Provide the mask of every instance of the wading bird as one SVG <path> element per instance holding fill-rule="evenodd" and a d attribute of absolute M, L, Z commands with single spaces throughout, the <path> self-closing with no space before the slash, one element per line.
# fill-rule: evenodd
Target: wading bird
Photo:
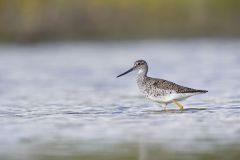
<path fill-rule="evenodd" d="M 137 80 L 137 84 L 139 89 L 141 93 L 151 100 L 160 103 L 164 110 L 166 110 L 166 106 L 170 103 L 174 103 L 178 106 L 180 110 L 183 110 L 183 106 L 178 102 L 194 95 L 200 94 L 208 92 L 209 91 L 203 90 L 199 90 L 186 87 L 182 86 L 166 80 L 149 77 L 147 76 L 148 68 L 147 62 L 143 60 L 139 60 L 135 62 L 133 67 L 127 71 L 117 76 L 117 78 L 126 74 L 132 71 L 138 71 Z"/>

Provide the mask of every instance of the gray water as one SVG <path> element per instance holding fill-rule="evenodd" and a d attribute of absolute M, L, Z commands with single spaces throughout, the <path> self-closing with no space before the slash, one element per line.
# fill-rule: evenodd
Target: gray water
<path fill-rule="evenodd" d="M 115 155 L 129 155 L 134 159 L 150 159 L 149 149 L 161 150 L 187 154 L 194 152 L 205 152 L 220 147 L 226 147 L 240 144 L 240 40 L 209 40 L 204 39 L 200 40 L 187 40 L 119 42 L 99 42 L 57 43 L 26 45 L 0 45 L 0 159 L 50 159 L 58 156 L 87 155 L 92 155 L 99 153 L 109 154 L 113 160 Z M 199 89 L 207 89 L 208 93 L 192 97 L 182 102 L 186 109 L 181 112 L 175 105 L 169 105 L 167 111 L 163 111 L 159 105 L 144 98 L 138 91 L 136 83 L 136 73 L 131 73 L 123 77 L 116 79 L 117 75 L 129 69 L 137 59 L 145 59 L 149 65 L 149 76 L 166 79 L 182 85 Z"/>

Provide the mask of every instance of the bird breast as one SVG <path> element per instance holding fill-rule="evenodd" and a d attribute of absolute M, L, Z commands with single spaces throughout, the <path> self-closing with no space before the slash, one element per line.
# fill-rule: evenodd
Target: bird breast
<path fill-rule="evenodd" d="M 140 91 L 145 97 L 150 99 L 156 102 L 163 103 L 168 103 L 172 101 L 174 99 L 179 99 L 184 97 L 187 95 L 181 95 L 176 93 L 176 91 L 163 89 L 159 88 L 158 87 L 154 85 L 154 81 L 151 81 L 146 78 L 148 77 L 139 77 L 137 80 L 138 87 Z"/>

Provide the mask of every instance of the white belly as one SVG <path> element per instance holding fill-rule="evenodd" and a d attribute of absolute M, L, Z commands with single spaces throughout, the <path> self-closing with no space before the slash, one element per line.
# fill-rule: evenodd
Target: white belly
<path fill-rule="evenodd" d="M 191 96 L 198 94 L 199 93 L 171 93 L 173 94 L 169 94 L 162 96 L 156 96 L 150 95 L 146 95 L 146 97 L 153 101 L 160 103 L 171 103 L 173 99 L 174 100 L 180 101 L 185 99 Z"/>

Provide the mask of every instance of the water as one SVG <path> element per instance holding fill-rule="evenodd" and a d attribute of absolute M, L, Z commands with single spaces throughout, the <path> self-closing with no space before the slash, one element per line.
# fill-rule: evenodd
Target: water
<path fill-rule="evenodd" d="M 0 45 L 0 153 L 0 159 L 59 159 L 63 157 L 73 159 L 155 159 L 159 157 L 171 159 L 180 154 L 186 158 L 193 153 L 201 153 L 205 154 L 222 148 L 231 151 L 239 147 L 240 143 L 240 52 L 240 40 L 209 40 L 203 39 L 180 41 L 176 40 L 166 41 L 107 42 L 56 43 L 32 45 Z M 136 75 L 132 73 L 118 79 L 114 77 L 130 68 L 136 59 L 145 59 L 149 65 L 149 75 L 169 80 L 185 86 L 209 90 L 207 94 L 192 97 L 182 102 L 186 109 L 181 113 L 175 105 L 168 105 L 168 111 L 162 111 L 159 105 L 143 98 L 138 91 L 136 83 Z"/>

